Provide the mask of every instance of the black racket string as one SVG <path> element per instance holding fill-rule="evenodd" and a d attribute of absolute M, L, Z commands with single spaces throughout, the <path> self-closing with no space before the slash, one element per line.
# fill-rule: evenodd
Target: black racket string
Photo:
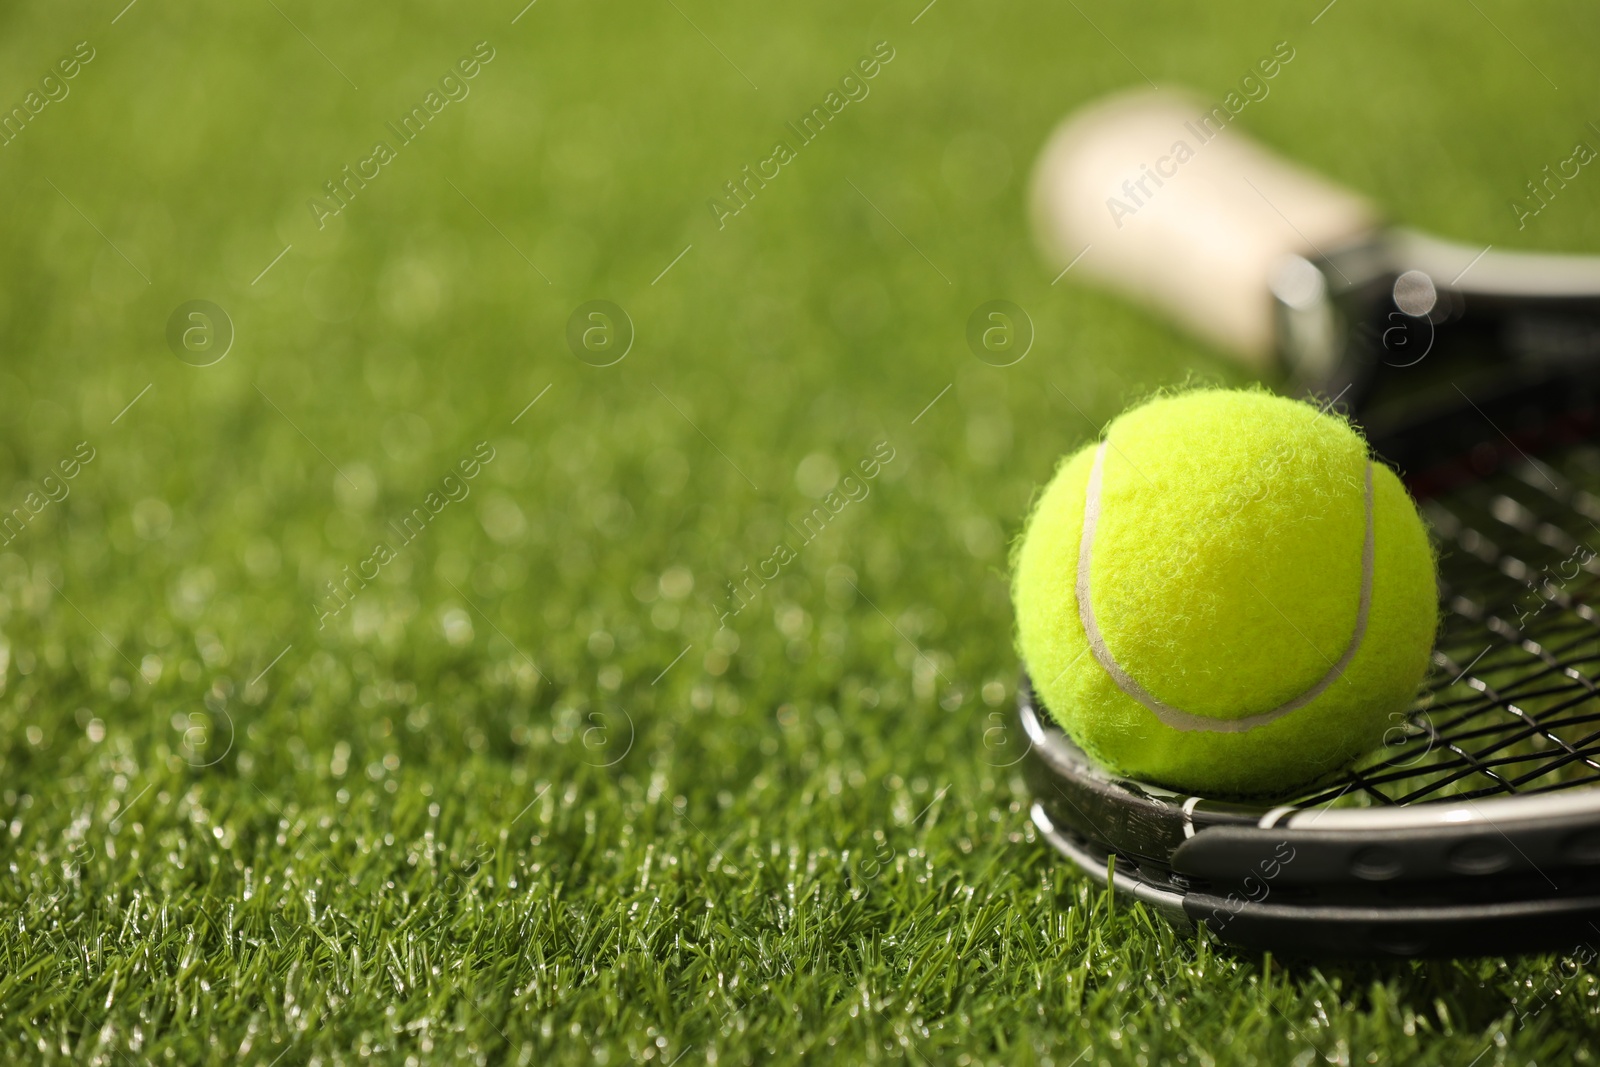
<path fill-rule="evenodd" d="M 1583 445 L 1544 461 L 1527 459 L 1488 478 L 1423 503 L 1440 553 L 1441 628 L 1430 679 L 1412 710 L 1387 733 L 1384 746 L 1334 781 L 1321 783 L 1289 802 L 1298 807 L 1393 806 L 1542 793 L 1600 784 L 1600 576 L 1600 449 Z"/>

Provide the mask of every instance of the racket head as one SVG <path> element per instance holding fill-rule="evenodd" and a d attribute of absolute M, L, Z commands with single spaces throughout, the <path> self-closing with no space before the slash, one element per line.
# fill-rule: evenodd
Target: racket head
<path fill-rule="evenodd" d="M 1273 799 L 1242 803 L 1186 796 L 1098 769 L 1038 705 L 1024 676 L 1016 711 L 1021 765 L 1035 795 L 1034 818 L 1044 836 L 1086 872 L 1238 944 L 1351 954 L 1447 954 L 1533 950 L 1600 936 L 1594 881 L 1600 862 L 1600 618 L 1600 453 L 1592 444 L 1600 421 L 1600 257 L 1526 255 L 1460 245 L 1382 226 L 1364 199 L 1275 156 L 1235 129 L 1205 143 L 1166 184 L 1148 188 L 1132 216 L 1106 208 L 1180 126 L 1193 134 L 1199 104 L 1181 94 L 1135 92 L 1092 105 L 1065 121 L 1043 150 L 1034 177 L 1034 222 L 1047 256 L 1161 311 L 1276 379 L 1283 390 L 1346 410 L 1422 503 L 1439 547 L 1442 623 L 1431 674 L 1410 713 L 1397 718 L 1382 747 L 1340 774 Z"/>
<path fill-rule="evenodd" d="M 1256 947 L 1348 954 L 1449 954 L 1490 951 L 1485 940 L 1458 936 L 1472 923 L 1524 952 L 1600 935 L 1600 874 L 1600 617 L 1600 557 L 1586 546 L 1600 546 L 1600 448 L 1571 446 L 1549 462 L 1479 454 L 1477 464 L 1490 471 L 1422 501 L 1440 545 L 1443 621 L 1431 673 L 1412 710 L 1392 728 L 1383 746 L 1340 774 L 1274 798 L 1247 802 L 1190 796 L 1098 768 L 1039 704 L 1025 675 L 1018 687 L 1017 725 L 1025 747 L 1020 764 L 1035 798 L 1034 820 L 1048 841 L 1101 882 L 1108 880 L 1184 923 L 1203 922 L 1222 939 Z M 1352 927 L 1330 943 L 1311 931 Z M 1539 589 L 1529 588 L 1530 575 L 1555 576 Z"/>
<path fill-rule="evenodd" d="M 1276 891 L 1266 874 L 1237 890 L 1172 885 L 1126 864 L 1112 852 L 1055 825 L 1039 803 L 1030 812 L 1043 838 L 1093 880 L 1149 907 L 1183 930 L 1203 926 L 1222 943 L 1240 948 L 1319 957 L 1453 957 L 1465 955 L 1503 955 L 1560 949 L 1600 938 L 1600 894 L 1593 877 L 1566 880 L 1555 892 L 1525 892 L 1510 897 L 1441 887 L 1430 893 L 1387 893 L 1380 889 L 1362 894 L 1330 895 L 1310 900 Z"/>

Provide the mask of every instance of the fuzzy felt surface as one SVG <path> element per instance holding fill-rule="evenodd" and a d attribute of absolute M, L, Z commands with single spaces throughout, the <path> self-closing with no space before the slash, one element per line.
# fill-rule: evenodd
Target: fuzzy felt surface
<path fill-rule="evenodd" d="M 1154 400 L 1124 413 L 1109 426 L 1090 576 L 1094 613 L 1106 646 L 1126 672 L 1159 701 L 1219 722 L 1264 713 L 1304 693 L 1333 669 L 1355 634 L 1362 577 L 1366 443 L 1341 417 L 1262 391 L 1202 390 Z M 1353 659 L 1317 699 L 1269 723 L 1238 733 L 1174 729 L 1120 688 L 1090 651 L 1075 592 L 1087 486 L 1095 450 L 1092 445 L 1065 459 L 1035 508 L 1016 560 L 1014 583 L 1020 650 L 1045 705 L 1084 749 L 1115 770 L 1183 790 L 1224 795 L 1269 795 L 1327 774 L 1374 746 L 1406 710 L 1426 670 L 1437 618 L 1433 557 L 1422 522 L 1395 474 L 1381 463 L 1373 464 L 1375 551 L 1369 619 Z"/>

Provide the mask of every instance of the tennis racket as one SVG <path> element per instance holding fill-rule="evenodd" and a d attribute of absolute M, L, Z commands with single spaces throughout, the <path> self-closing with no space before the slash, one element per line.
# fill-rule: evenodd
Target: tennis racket
<path fill-rule="evenodd" d="M 1035 800 L 1031 816 L 1046 840 L 1086 873 L 1186 926 L 1205 926 L 1222 941 L 1257 949 L 1345 956 L 1498 955 L 1600 942 L 1600 446 L 1600 258 L 1517 254 L 1472 248 L 1382 226 L 1361 198 L 1272 155 L 1229 128 L 1174 163 L 1173 145 L 1194 135 L 1203 107 L 1177 94 L 1140 92 L 1091 106 L 1054 133 L 1035 171 L 1035 225 L 1049 256 L 1179 320 L 1294 391 L 1349 411 L 1379 456 L 1397 466 L 1430 522 L 1440 554 L 1441 625 L 1430 676 L 1409 714 L 1397 717 L 1381 747 L 1338 776 L 1266 803 L 1242 804 L 1184 795 L 1107 773 L 1088 759 L 1037 700 L 1025 674 L 1018 690 L 1019 756 Z"/>

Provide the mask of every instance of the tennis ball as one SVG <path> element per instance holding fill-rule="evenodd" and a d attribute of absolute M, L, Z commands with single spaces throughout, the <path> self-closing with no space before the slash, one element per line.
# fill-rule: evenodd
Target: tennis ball
<path fill-rule="evenodd" d="M 1098 441 L 1064 460 L 1034 508 L 1012 562 L 1019 650 L 1043 706 L 1086 752 L 1113 771 L 1186 792 L 1242 797 L 1280 793 L 1332 773 L 1375 746 L 1408 708 L 1427 669 L 1438 615 L 1433 552 L 1415 506 L 1393 471 L 1371 457 L 1364 441 L 1342 416 L 1262 391 L 1199 390 L 1153 400 L 1121 414 Z"/>

